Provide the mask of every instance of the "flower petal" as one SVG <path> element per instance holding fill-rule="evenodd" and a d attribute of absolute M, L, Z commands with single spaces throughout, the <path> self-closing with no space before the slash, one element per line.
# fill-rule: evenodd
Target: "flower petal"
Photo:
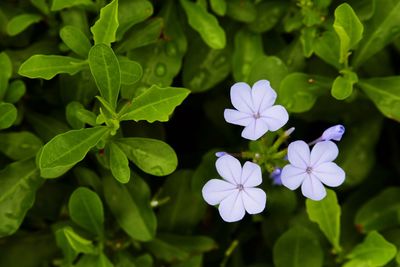
<path fill-rule="evenodd" d="M 270 82 L 267 80 L 260 80 L 255 83 L 252 87 L 252 91 L 251 92 L 255 110 L 253 111 L 258 112 L 260 112 L 270 107 L 274 104 L 277 97 L 277 95 L 270 85 Z"/>
<path fill-rule="evenodd" d="M 321 141 L 323 142 L 318 142 L 313 148 L 311 152 L 310 163 L 312 167 L 316 167 L 320 164 L 326 162 L 330 162 L 337 158 L 339 152 L 338 149 L 337 145 L 331 141 Z"/>
<path fill-rule="evenodd" d="M 217 159 L 216 163 L 216 167 L 217 171 L 221 177 L 230 183 L 236 186 L 240 183 L 240 181 L 242 170 L 240 162 L 235 158 L 232 156 L 227 154 Z"/>
<path fill-rule="evenodd" d="M 326 191 L 324 187 L 320 181 L 315 177 L 313 176 L 307 175 L 307 176 L 304 181 L 301 188 L 302 192 L 302 194 L 306 197 L 316 201 L 322 200 L 326 195 Z"/>
<path fill-rule="evenodd" d="M 271 107 L 261 112 L 261 119 L 265 121 L 267 124 L 270 131 L 275 131 L 279 129 L 285 125 L 288 121 L 289 117 L 288 113 L 284 107 L 280 105 L 276 105 Z"/>
<path fill-rule="evenodd" d="M 266 203 L 266 194 L 262 189 L 256 188 L 245 188 L 241 193 L 245 210 L 250 214 L 257 214 L 261 212 L 265 209 Z"/>
<path fill-rule="evenodd" d="M 282 170 L 281 175 L 280 177 L 283 185 L 288 188 L 292 190 L 296 189 L 303 183 L 304 179 L 308 176 L 304 169 L 298 168 L 290 164 L 285 166 Z"/>
<path fill-rule="evenodd" d="M 249 85 L 243 82 L 239 82 L 234 84 L 231 88 L 230 94 L 231 98 L 231 101 L 234 107 L 239 111 L 244 112 L 250 114 L 254 114 L 254 108 L 251 95 L 251 89 Z"/>
<path fill-rule="evenodd" d="M 241 184 L 245 187 L 254 187 L 260 185 L 262 182 L 262 174 L 261 169 L 259 165 L 251 162 L 247 160 L 243 166 L 241 178 Z"/>
<path fill-rule="evenodd" d="M 225 109 L 224 113 L 224 117 L 227 122 L 230 123 L 237 125 L 244 126 L 246 126 L 252 123 L 255 119 L 252 115 L 239 111 L 232 109 Z"/>
<path fill-rule="evenodd" d="M 241 220 L 244 216 L 245 214 L 245 210 L 240 192 L 238 191 L 237 193 L 229 195 L 228 197 L 221 201 L 221 202 L 218 209 L 221 216 L 224 221 L 229 222 L 233 222 Z"/>
<path fill-rule="evenodd" d="M 291 164 L 296 167 L 306 170 L 310 165 L 310 150 L 307 144 L 303 141 L 295 141 L 291 143 L 290 143 L 288 147 L 288 159 Z"/>
<path fill-rule="evenodd" d="M 235 185 L 234 185 L 223 180 L 217 179 L 214 179 L 210 180 L 203 186 L 202 191 L 202 195 L 204 199 L 208 204 L 212 205 L 216 205 L 218 204 L 224 199 L 231 194 L 236 194 L 234 193 L 238 190 Z"/>
<path fill-rule="evenodd" d="M 340 185 L 344 182 L 345 178 L 345 173 L 342 168 L 341 168 L 336 164 L 332 162 L 327 162 L 319 164 L 317 167 L 316 166 L 313 170 L 312 174 L 314 175 L 324 184 L 331 187 L 336 187 Z"/>
<path fill-rule="evenodd" d="M 252 123 L 246 126 L 242 132 L 241 136 L 244 138 L 251 140 L 256 140 L 263 136 L 268 130 L 268 125 L 261 119 L 255 119 Z"/>

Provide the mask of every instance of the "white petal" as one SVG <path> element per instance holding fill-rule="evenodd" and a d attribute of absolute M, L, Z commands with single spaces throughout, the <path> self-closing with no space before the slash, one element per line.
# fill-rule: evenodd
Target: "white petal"
<path fill-rule="evenodd" d="M 240 192 L 238 191 L 237 193 L 229 195 L 228 197 L 223 200 L 222 201 L 219 206 L 219 212 L 223 220 L 227 222 L 233 222 L 241 220 L 244 216 L 245 214 L 245 210 Z"/>
<path fill-rule="evenodd" d="M 275 131 L 279 129 L 285 125 L 288 121 L 289 117 L 288 113 L 284 107 L 280 105 L 275 105 L 265 110 L 260 114 L 262 119 L 266 122 L 270 131 Z"/>
<path fill-rule="evenodd" d="M 238 82 L 240 83 L 235 83 L 231 88 L 230 94 L 231 98 L 231 101 L 234 107 L 239 111 L 244 112 L 250 114 L 255 114 L 254 110 L 253 105 L 251 94 L 251 89 L 249 85 L 243 82 Z"/>
<path fill-rule="evenodd" d="M 260 119 L 255 119 L 250 125 L 246 126 L 242 132 L 241 136 L 244 138 L 251 140 L 256 140 L 263 136 L 268 130 L 268 126 L 264 121 Z"/>
<path fill-rule="evenodd" d="M 317 167 L 313 168 L 312 174 L 316 176 L 321 182 L 328 186 L 332 187 L 336 187 L 340 185 L 344 182 L 345 178 L 345 173 L 342 168 L 341 168 L 336 164 L 332 162 L 326 162 L 318 165 Z"/>
<path fill-rule="evenodd" d="M 232 109 L 225 109 L 224 113 L 224 117 L 227 122 L 230 123 L 237 125 L 244 126 L 246 126 L 252 123 L 255 119 L 252 115 Z"/>
<path fill-rule="evenodd" d="M 292 190 L 294 190 L 298 188 L 303 182 L 308 175 L 307 174 L 304 169 L 298 168 L 290 164 L 285 166 L 282 170 L 281 175 L 281 180 L 283 185 L 288 188 Z"/>
<path fill-rule="evenodd" d="M 266 194 L 262 189 L 256 188 L 245 188 L 241 193 L 241 194 L 243 201 L 245 210 L 250 214 L 257 214 L 261 212 L 265 209 L 266 203 Z"/>
<path fill-rule="evenodd" d="M 295 141 L 291 143 L 290 143 L 288 147 L 288 159 L 291 164 L 296 167 L 306 170 L 310 165 L 310 153 L 309 146 L 303 141 Z"/>
<path fill-rule="evenodd" d="M 270 107 L 274 104 L 277 97 L 277 95 L 275 91 L 271 88 L 269 81 L 265 80 L 260 80 L 255 83 L 252 88 L 251 92 L 255 110 L 256 112 L 260 112 Z"/>
<path fill-rule="evenodd" d="M 217 159 L 216 163 L 216 167 L 217 171 L 221 177 L 232 184 L 237 185 L 240 183 L 240 179 L 242 171 L 241 165 L 239 161 L 240 160 L 238 160 L 232 156 L 227 154 Z"/>
<path fill-rule="evenodd" d="M 320 181 L 316 178 L 312 176 L 307 175 L 307 177 L 304 181 L 301 188 L 302 192 L 302 194 L 306 197 L 316 201 L 322 200 L 326 195 L 326 191 L 324 187 Z"/>
<path fill-rule="evenodd" d="M 247 161 L 243 166 L 241 178 L 241 184 L 245 187 L 254 187 L 260 185 L 262 182 L 262 174 L 260 166 L 257 164 Z"/>
<path fill-rule="evenodd" d="M 217 179 L 212 179 L 205 184 L 202 189 L 202 195 L 204 199 L 207 203 L 211 205 L 215 205 L 219 204 L 222 200 L 231 194 L 235 194 L 235 192 L 239 190 L 235 188 L 237 187 L 236 186 L 223 180 Z"/>
<path fill-rule="evenodd" d="M 322 142 L 318 142 L 313 148 L 311 152 L 310 163 L 312 167 L 315 167 L 322 163 L 326 162 L 330 162 L 337 158 L 339 152 L 337 147 L 336 144 L 331 141 L 324 141 Z"/>

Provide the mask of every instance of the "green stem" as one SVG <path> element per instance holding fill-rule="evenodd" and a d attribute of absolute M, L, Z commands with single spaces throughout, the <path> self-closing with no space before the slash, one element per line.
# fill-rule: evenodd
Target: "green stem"
<path fill-rule="evenodd" d="M 239 241 L 235 239 L 235 241 L 234 239 L 228 248 L 225 252 L 225 255 L 223 260 L 220 265 L 220 267 L 225 267 L 229 259 L 229 258 L 232 254 L 234 250 L 235 250 L 239 243 Z"/>

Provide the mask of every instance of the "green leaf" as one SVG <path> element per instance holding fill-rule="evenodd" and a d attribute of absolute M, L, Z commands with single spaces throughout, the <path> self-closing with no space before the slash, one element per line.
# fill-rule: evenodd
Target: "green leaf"
<path fill-rule="evenodd" d="M 4 52 L 0 53 L 0 66 L 2 66 L 1 70 L 0 71 L 0 99 L 1 101 L 6 93 L 6 92 L 8 85 L 8 81 L 11 77 L 12 73 L 12 63 L 9 56 Z"/>
<path fill-rule="evenodd" d="M 81 259 L 79 261 L 75 266 L 76 267 L 114 267 L 114 266 L 107 257 L 106 255 L 101 252 L 99 255 L 83 255 Z"/>
<path fill-rule="evenodd" d="M 0 151 L 10 158 L 14 160 L 20 160 L 28 158 L 33 157 L 43 145 L 40 139 L 33 134 L 29 132 L 23 131 L 18 132 L 0 133 Z"/>
<path fill-rule="evenodd" d="M 75 259 L 78 255 L 78 254 L 71 246 L 67 238 L 66 237 L 64 230 L 64 228 L 60 228 L 55 231 L 55 236 L 57 245 L 62 251 L 64 257 L 63 261 L 67 264 L 69 264 L 71 265 Z"/>
<path fill-rule="evenodd" d="M 225 33 L 223 29 L 219 24 L 217 19 L 212 14 L 208 13 L 206 9 L 197 4 L 187 0 L 180 0 L 181 5 L 184 9 L 188 19 L 189 25 L 200 34 L 205 43 L 210 47 L 214 49 L 221 49 L 225 47 L 226 43 L 226 38 Z"/>
<path fill-rule="evenodd" d="M 142 170 L 147 173 L 157 176 L 163 176 L 167 175 L 171 173 L 176 169 L 177 165 L 177 157 L 173 149 L 169 145 L 162 141 L 154 139 L 144 138 L 137 138 L 133 137 L 131 138 L 125 138 L 117 139 L 116 142 L 125 153 L 130 161 L 131 161 L 136 165 Z"/>
<path fill-rule="evenodd" d="M 287 4 L 285 2 L 277 0 L 272 1 L 264 1 L 257 4 L 256 7 L 257 14 L 255 20 L 248 24 L 249 29 L 255 32 L 260 33 L 268 31 L 272 29 L 279 21 L 284 14 L 287 8 Z"/>
<path fill-rule="evenodd" d="M 156 230 L 157 221 L 154 212 L 150 206 L 150 190 L 148 186 L 139 176 L 135 176 L 135 179 L 126 184 L 122 184 L 115 180 L 112 176 L 109 175 L 104 178 L 104 193 L 106 201 L 111 211 L 112 212 L 121 228 L 133 239 L 141 241 L 148 241 L 154 238 Z"/>
<path fill-rule="evenodd" d="M 213 12 L 220 16 L 224 16 L 226 12 L 227 8 L 227 5 L 226 0 L 210 0 L 210 5 Z"/>
<path fill-rule="evenodd" d="M 118 7 L 118 16 L 119 26 L 117 30 L 117 40 L 122 39 L 123 35 L 133 26 L 138 23 L 143 21 L 149 17 L 153 14 L 153 7 L 151 2 L 146 0 L 133 1 L 129 0 L 119 0 Z"/>
<path fill-rule="evenodd" d="M 4 97 L 5 102 L 12 103 L 16 103 L 25 95 L 26 89 L 25 83 L 21 80 L 15 80 L 11 82 L 7 89 L 6 93 Z"/>
<path fill-rule="evenodd" d="M 306 74 L 300 73 L 291 73 L 284 78 L 281 83 L 278 93 L 280 103 L 291 112 L 303 112 L 307 111 L 313 107 L 316 101 L 317 97 L 330 89 L 331 83 L 329 79 L 325 77 Z"/>
<path fill-rule="evenodd" d="M 0 129 L 5 129 L 11 127 L 14 122 L 16 121 L 17 117 L 17 110 L 13 104 L 8 103 L 0 102 Z"/>
<path fill-rule="evenodd" d="M 333 26 L 334 29 L 338 35 L 340 40 L 340 58 L 339 62 L 342 63 L 348 62 L 347 61 L 349 51 L 355 47 L 361 39 L 363 34 L 363 26 L 351 6 L 347 3 L 343 3 L 335 9 L 335 20 Z"/>
<path fill-rule="evenodd" d="M 52 2 L 51 11 L 58 11 L 65 8 L 69 8 L 71 7 L 83 5 L 84 6 L 89 6 L 93 4 L 91 0 L 53 0 Z"/>
<path fill-rule="evenodd" d="M 323 252 L 318 240 L 313 233 L 304 228 L 300 227 L 295 227 L 290 229 L 282 235 L 280 237 L 276 242 L 273 249 L 273 254 L 274 266 L 279 267 L 295 267 L 299 266 L 316 267 L 323 267 Z"/>
<path fill-rule="evenodd" d="M 395 120 L 400 121 L 400 88 L 398 85 L 400 81 L 400 76 L 391 76 L 393 77 L 376 78 L 360 80 L 358 84 L 365 93 L 374 103 L 381 112 L 387 117 Z"/>
<path fill-rule="evenodd" d="M 234 20 L 236 20 L 240 22 L 249 23 L 255 21 L 257 14 L 257 10 L 255 4 L 250 0 L 231 0 L 227 1 L 227 10 L 226 15 L 230 17 Z"/>
<path fill-rule="evenodd" d="M 376 5 L 375 12 L 372 18 L 364 24 L 365 30 L 364 37 L 354 55 L 353 64 L 354 67 L 358 67 L 369 58 L 384 48 L 388 44 L 400 35 L 400 29 L 398 26 L 400 23 L 400 16 L 398 16 L 400 9 L 400 2 L 389 0 L 380 0 Z"/>
<path fill-rule="evenodd" d="M 182 103 L 185 98 L 189 95 L 190 91 L 184 88 L 169 87 L 165 88 L 161 88 L 156 85 L 154 85 L 142 94 L 132 100 L 132 101 L 124 112 L 120 119 L 123 120 L 134 120 L 136 121 L 145 120 L 151 123 L 155 121 L 161 121 L 163 122 L 168 121 L 170 116 L 176 107 Z"/>
<path fill-rule="evenodd" d="M 395 246 L 387 241 L 377 232 L 373 231 L 374 232 L 369 233 L 362 243 L 358 245 L 345 257 L 351 260 L 342 266 L 347 267 L 358 267 L 360 266 L 377 267 L 386 265 L 389 261 L 395 257 L 397 250 Z"/>
<path fill-rule="evenodd" d="M 340 242 L 340 220 L 341 210 L 335 192 L 327 188 L 327 196 L 323 200 L 319 201 L 315 201 L 308 199 L 306 201 L 306 209 L 310 220 L 318 224 L 319 227 L 333 246 L 336 252 L 338 253 L 341 251 Z"/>
<path fill-rule="evenodd" d="M 64 27 L 63 27 L 60 32 L 60 36 L 63 41 L 73 52 L 82 57 L 86 59 L 88 56 L 89 51 L 91 47 L 91 44 L 89 40 L 86 36 L 79 28 L 74 26 L 69 25 Z"/>
<path fill-rule="evenodd" d="M 131 60 L 127 58 L 118 58 L 121 71 L 121 84 L 124 85 L 128 85 L 133 84 L 140 80 L 143 74 L 143 71 L 141 66 L 138 62 Z"/>
<path fill-rule="evenodd" d="M 100 16 L 94 25 L 90 29 L 93 34 L 93 38 L 96 44 L 104 44 L 108 46 L 112 43 L 116 41 L 116 35 L 119 24 L 118 19 L 118 0 L 113 0 L 107 5 L 100 9 Z"/>
<path fill-rule="evenodd" d="M 381 192 L 376 196 L 372 198 L 359 209 L 356 215 L 355 220 L 355 224 L 364 232 L 369 232 L 374 230 L 378 231 L 393 227 L 400 223 L 399 213 L 400 205 L 400 188 L 394 187 L 390 187 Z"/>
<path fill-rule="evenodd" d="M 288 70 L 286 66 L 283 61 L 279 58 L 275 56 L 260 56 L 253 64 L 250 71 L 248 79 L 249 83 L 252 84 L 262 79 L 266 79 L 270 81 L 271 85 L 275 90 L 279 89 L 281 82 L 288 74 Z"/>
<path fill-rule="evenodd" d="M 120 88 L 121 80 L 121 75 L 119 63 L 117 58 L 112 49 L 104 44 L 97 44 L 90 49 L 89 56 L 89 65 L 93 76 L 95 80 L 101 95 L 111 106 L 115 110 L 118 98 Z"/>
<path fill-rule="evenodd" d="M 66 108 L 66 118 L 69 124 L 75 129 L 79 129 L 84 128 L 85 123 L 90 124 L 88 125 L 95 126 L 96 124 L 96 115 L 92 112 L 85 109 L 83 105 L 80 102 L 74 101 L 68 104 Z"/>
<path fill-rule="evenodd" d="M 98 254 L 98 250 L 96 248 L 90 240 L 86 239 L 79 235 L 70 227 L 64 227 L 63 230 L 65 236 L 69 244 L 73 249 L 74 251 L 78 253 L 93 254 Z"/>
<path fill-rule="evenodd" d="M 338 76 L 334 81 L 332 85 L 331 93 L 333 97 L 339 100 L 343 100 L 347 98 L 352 94 L 353 90 L 353 85 L 358 82 L 358 78 L 356 73 L 349 71 L 343 73 L 343 76 Z"/>
<path fill-rule="evenodd" d="M 75 58 L 65 56 L 49 55 L 33 55 L 22 64 L 19 69 L 18 74 L 30 78 L 42 78 L 48 80 L 52 79 L 55 75 L 59 74 L 64 73 L 71 75 L 75 74 L 84 68 L 86 64 L 85 61 L 80 60 Z"/>
<path fill-rule="evenodd" d="M 84 187 L 79 187 L 74 191 L 70 197 L 68 205 L 69 214 L 73 222 L 74 222 L 86 230 L 100 237 L 104 237 L 104 214 L 102 202 L 99 196 L 94 192 Z"/>
<path fill-rule="evenodd" d="M 61 134 L 70 130 L 70 128 L 62 121 L 52 117 L 43 115 L 33 112 L 29 112 L 25 113 L 25 115 L 30 124 L 41 139 L 46 142 L 48 141 L 54 137 L 59 134 Z"/>
<path fill-rule="evenodd" d="M 14 36 L 20 33 L 26 29 L 31 25 L 36 23 L 42 20 L 42 16 L 41 16 L 37 14 L 22 14 L 12 18 L 8 23 L 7 28 L 7 32 L 10 36 Z"/>
<path fill-rule="evenodd" d="M 130 181 L 129 180 L 131 175 L 128 158 L 118 145 L 112 142 L 109 145 L 109 149 L 110 169 L 112 174 L 118 181 L 122 183 L 126 183 Z"/>
<path fill-rule="evenodd" d="M 260 57 L 264 55 L 263 48 L 263 44 L 262 39 L 260 34 L 253 33 L 247 30 L 241 30 L 236 33 L 234 43 L 234 49 L 232 57 L 232 70 L 235 81 L 240 82 L 238 81 L 248 82 L 248 78 L 254 61 Z"/>
<path fill-rule="evenodd" d="M 10 235 L 16 232 L 21 224 L 27 212 L 33 205 L 37 189 L 42 185 L 43 181 L 40 177 L 33 158 L 28 160 L 18 161 L 10 164 L 0 172 L 0 237 Z"/>
<path fill-rule="evenodd" d="M 338 69 L 341 69 L 341 64 L 339 63 L 340 55 L 340 41 L 338 35 L 332 30 L 330 30 L 323 33 L 322 36 L 316 39 L 313 44 L 313 49 L 315 53 L 319 57 L 327 63 L 333 66 Z"/>
<path fill-rule="evenodd" d="M 49 14 L 49 7 L 46 0 L 30 0 L 30 1 L 32 4 L 33 5 L 43 13 L 47 15 Z"/>
<path fill-rule="evenodd" d="M 66 172 L 85 157 L 89 150 L 97 144 L 103 137 L 109 133 L 109 129 L 106 127 L 101 126 L 97 127 L 77 130 L 72 130 L 56 136 L 45 145 L 38 156 L 38 165 L 40 169 L 41 176 L 45 178 L 55 178 L 60 176 Z"/>

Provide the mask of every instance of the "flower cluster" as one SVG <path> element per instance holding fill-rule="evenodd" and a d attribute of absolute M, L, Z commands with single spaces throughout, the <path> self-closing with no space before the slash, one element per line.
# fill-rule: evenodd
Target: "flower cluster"
<path fill-rule="evenodd" d="M 337 145 L 330 140 L 340 141 L 345 131 L 343 125 L 337 125 L 326 129 L 319 138 L 309 143 L 302 141 L 295 141 L 289 144 L 288 148 L 276 153 L 289 162 L 285 167 L 279 166 L 269 172 L 274 185 L 282 185 L 294 191 L 301 186 L 302 195 L 316 201 L 321 200 L 327 195 L 324 185 L 334 187 L 341 185 L 345 179 L 345 172 L 334 162 L 339 152 Z M 205 184 L 202 190 L 203 197 L 209 205 L 219 205 L 218 209 L 222 219 L 228 222 L 234 222 L 242 219 L 246 212 L 250 214 L 257 214 L 262 212 L 266 205 L 266 193 L 261 189 L 256 187 L 262 183 L 262 171 L 260 166 L 253 162 L 246 161 L 242 167 L 238 159 L 225 152 L 217 152 L 216 170 L 223 179 L 212 179 Z M 288 113 L 282 105 L 274 105 L 277 95 L 267 80 L 260 80 L 254 84 L 252 88 L 247 84 L 240 82 L 233 85 L 230 92 L 231 102 L 235 109 L 225 109 L 224 117 L 227 122 L 244 127 L 242 137 L 251 140 L 258 140 L 269 131 L 276 131 L 283 127 L 288 121 Z M 294 127 L 286 131 L 275 143 L 279 148 L 279 144 L 293 132 Z M 252 158 L 255 162 L 259 156 Z"/>

